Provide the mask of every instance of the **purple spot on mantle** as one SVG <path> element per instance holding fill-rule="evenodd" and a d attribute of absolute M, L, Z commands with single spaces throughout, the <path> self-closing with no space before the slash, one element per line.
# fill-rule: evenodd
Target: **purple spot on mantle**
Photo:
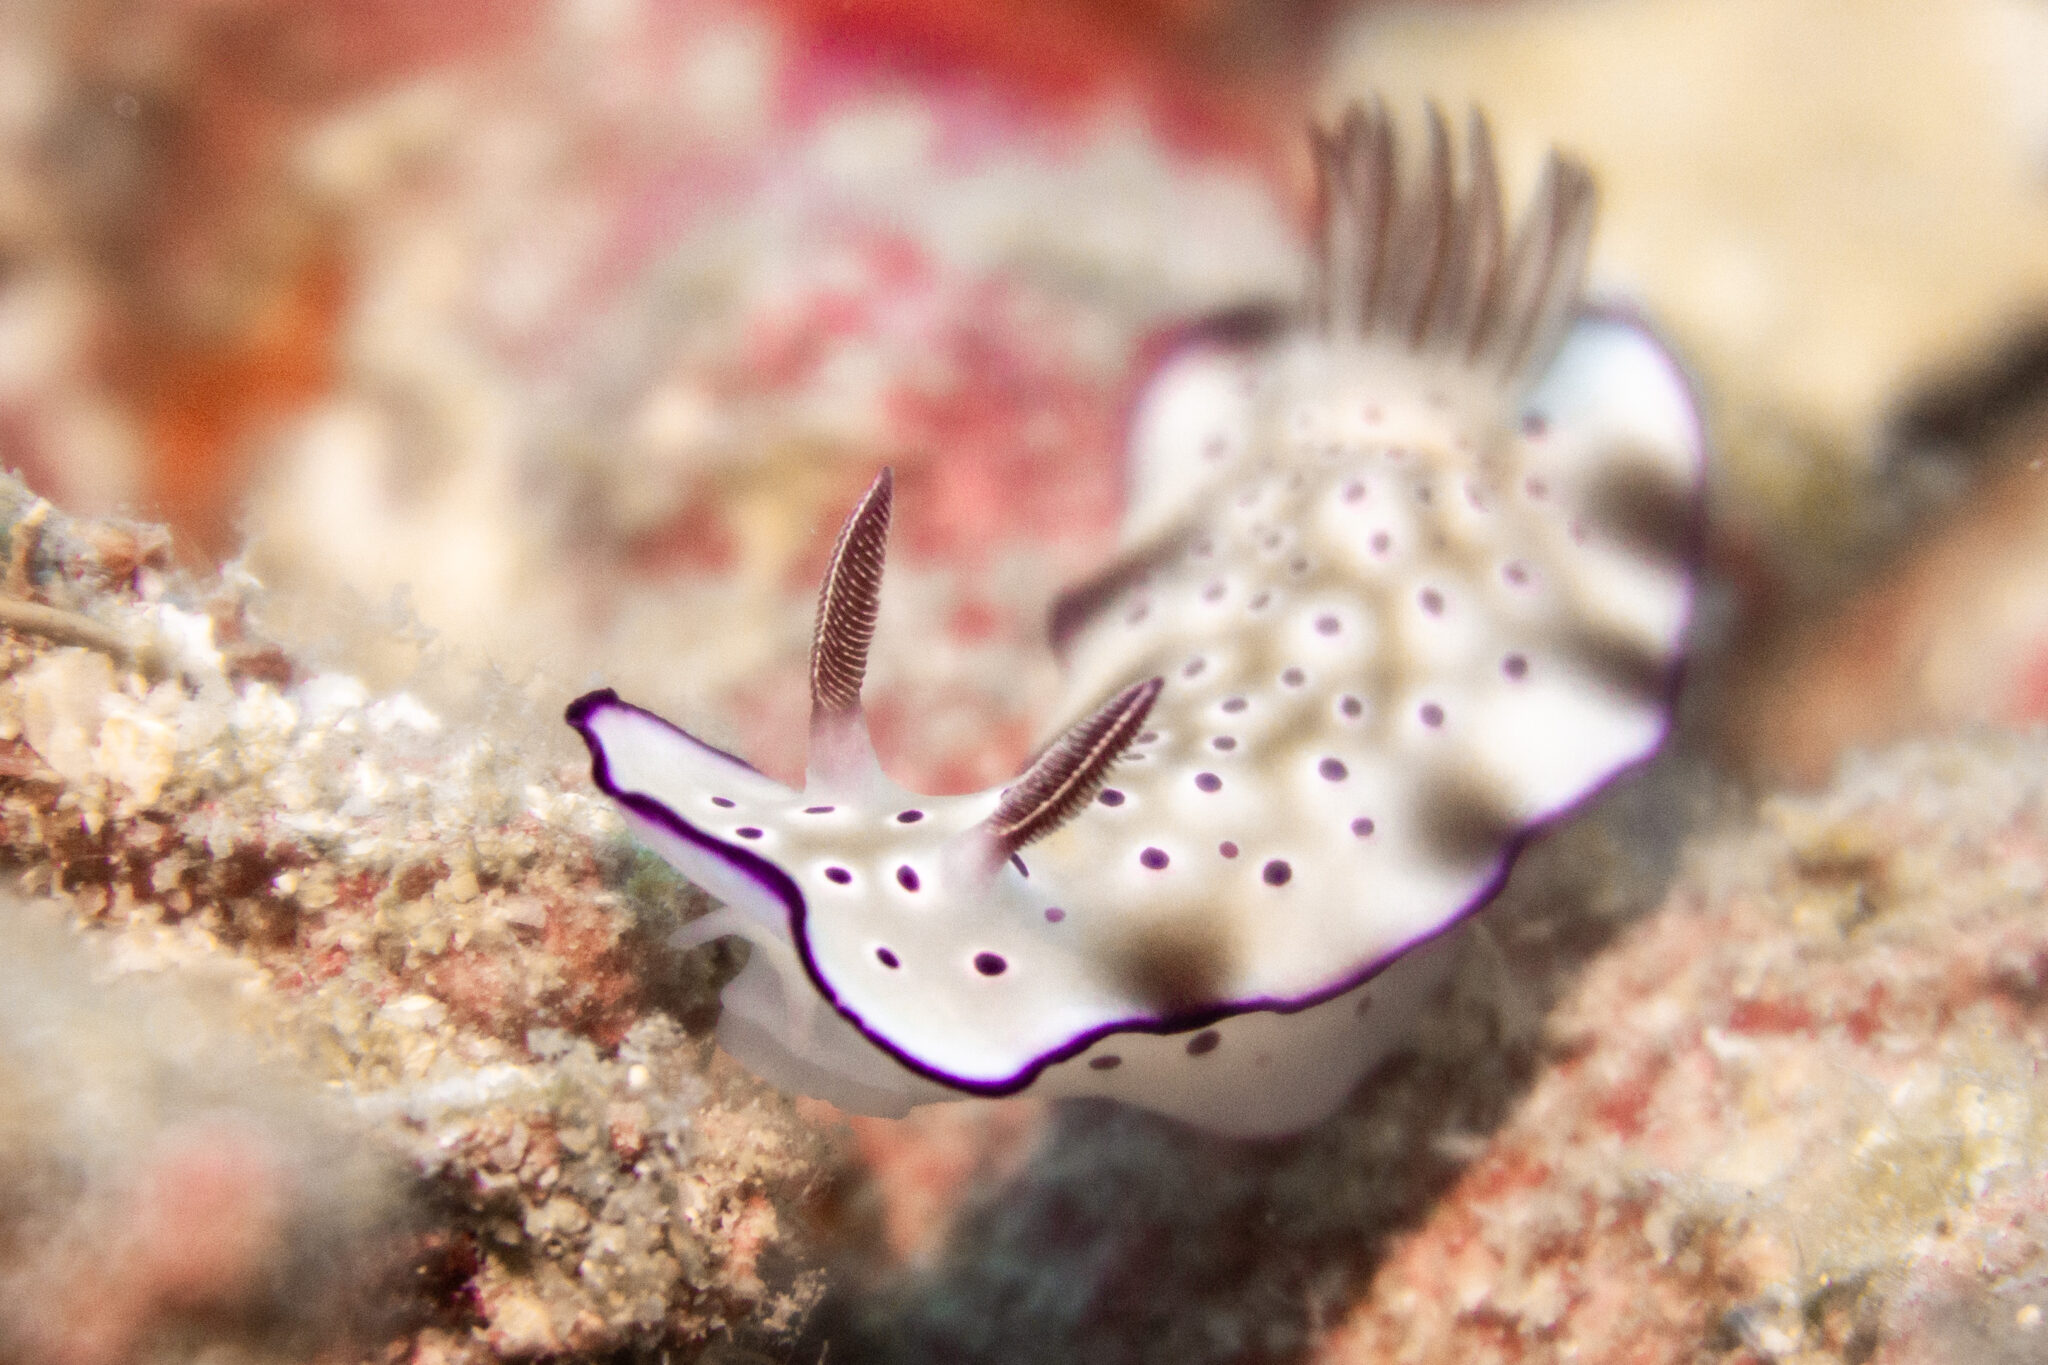
<path fill-rule="evenodd" d="M 1339 699 L 1338 705 L 1339 713 L 1348 718 L 1356 718 L 1362 714 L 1363 704 L 1359 698 L 1353 695 L 1347 694 Z"/>
<path fill-rule="evenodd" d="M 1202 772 L 1197 774 L 1194 780 L 1195 784 L 1200 791 L 1213 793 L 1221 789 L 1222 781 L 1217 774 L 1210 772 Z"/>
<path fill-rule="evenodd" d="M 734 831 L 737 836 L 744 839 L 753 840 L 761 838 L 764 832 L 759 828 L 749 826 L 747 827 L 739 827 Z"/>
<path fill-rule="evenodd" d="M 1425 588 L 1418 595 L 1418 600 L 1423 611 L 1431 615 L 1440 615 L 1444 612 L 1445 602 L 1442 592 L 1434 588 Z"/>
<path fill-rule="evenodd" d="M 1376 827 L 1374 821 L 1367 817 L 1359 817 L 1351 821 L 1350 828 L 1353 835 L 1361 838 L 1369 836 L 1373 833 Z"/>
<path fill-rule="evenodd" d="M 878 961 L 887 968 L 894 969 L 900 966 L 900 961 L 897 956 L 892 950 L 886 947 L 878 947 L 875 951 L 875 955 Z"/>
<path fill-rule="evenodd" d="M 921 884 L 917 872 L 908 865 L 902 865 L 897 869 L 896 878 L 899 883 L 905 890 L 913 892 L 917 891 Z"/>
<path fill-rule="evenodd" d="M 1182 671 L 1182 675 L 1187 678 L 1194 678 L 1203 672 L 1206 666 L 1206 660 L 1201 657 L 1195 657 L 1187 662 Z"/>
<path fill-rule="evenodd" d="M 1022 877 L 1029 877 L 1028 868 L 1019 854 L 1012 852 L 1009 860 Z"/>
<path fill-rule="evenodd" d="M 1374 553 L 1384 555 L 1390 551 L 1392 543 L 1391 534 L 1385 531 L 1377 531 L 1370 538 L 1370 548 Z"/>
<path fill-rule="evenodd" d="M 1248 605 L 1251 610 L 1261 610 L 1269 604 L 1271 599 L 1271 593 L 1262 590 L 1251 598 Z"/>
<path fill-rule="evenodd" d="M 924 818 L 924 812 L 917 809 L 909 809 L 898 813 L 896 819 L 899 823 L 910 824 L 920 821 Z"/>
<path fill-rule="evenodd" d="M 1319 762 L 1318 769 L 1320 776 L 1326 780 L 1335 782 L 1344 780 L 1348 776 L 1348 771 L 1344 763 L 1333 757 L 1326 757 Z"/>
<path fill-rule="evenodd" d="M 1140 861 L 1142 865 L 1151 870 L 1161 870 L 1169 865 L 1169 857 L 1165 851 L 1156 847 L 1146 847 L 1140 854 Z"/>
<path fill-rule="evenodd" d="M 1114 1054 L 1108 1054 L 1091 1059 L 1088 1064 L 1089 1068 L 1098 1071 L 1106 1071 L 1116 1069 L 1121 1063 L 1121 1058 Z"/>
<path fill-rule="evenodd" d="M 1289 667 L 1280 674 L 1280 681 L 1287 686 L 1298 687 L 1305 683 L 1305 672 L 1298 667 Z"/>
<path fill-rule="evenodd" d="M 1290 866 L 1285 860 L 1269 860 L 1262 868 L 1262 878 L 1266 884 L 1277 887 L 1286 884 L 1293 874 Z"/>
<path fill-rule="evenodd" d="M 1239 856 L 1239 846 L 1233 841 L 1225 841 L 1219 844 L 1218 851 L 1221 856 L 1227 859 L 1233 859 Z"/>
<path fill-rule="evenodd" d="M 1244 711 L 1248 703 L 1242 696 L 1233 696 L 1224 700 L 1221 705 L 1221 709 L 1225 712 L 1234 714 Z"/>
<path fill-rule="evenodd" d="M 1342 488 L 1342 500 L 1348 503 L 1355 503 L 1362 500 L 1366 495 L 1366 488 L 1362 483 L 1354 481 L 1348 483 Z"/>
<path fill-rule="evenodd" d="M 1419 710 L 1419 717 L 1424 725 L 1433 728 L 1439 727 L 1443 724 L 1445 717 L 1444 709 L 1438 704 L 1433 702 L 1423 703 Z"/>
<path fill-rule="evenodd" d="M 1529 582 L 1530 576 L 1527 566 L 1520 561 L 1511 561 L 1502 568 L 1503 577 L 1510 585 L 1523 586 Z"/>
<path fill-rule="evenodd" d="M 1518 680 L 1526 677 L 1529 670 L 1529 665 L 1525 656 L 1516 653 L 1507 655 L 1502 662 L 1502 669 L 1507 677 Z"/>
<path fill-rule="evenodd" d="M 711 799 L 712 804 L 721 808 L 729 809 L 734 808 L 735 802 L 728 798 L 721 796 L 712 796 Z"/>
<path fill-rule="evenodd" d="M 1336 616 L 1327 614 L 1317 618 L 1315 628 L 1318 633 L 1326 636 L 1338 634 L 1340 628 L 1340 622 Z"/>
<path fill-rule="evenodd" d="M 1067 915 L 1063 908 L 1055 906 L 1046 908 L 1044 912 L 1044 919 L 1050 923 L 1058 923 L 1063 921 Z"/>
<path fill-rule="evenodd" d="M 973 960 L 974 968 L 983 976 L 994 976 L 1002 974 L 1007 968 L 1007 961 L 996 953 L 984 951 L 976 954 Z"/>
<path fill-rule="evenodd" d="M 1191 1056 L 1202 1056 L 1214 1051 L 1220 1043 L 1220 1034 L 1215 1030 L 1210 1029 L 1199 1032 L 1186 1043 L 1186 1051 Z"/>
<path fill-rule="evenodd" d="M 1106 788 L 1099 795 L 1098 800 L 1105 806 L 1116 807 L 1122 805 L 1126 798 L 1122 791 L 1112 788 Z"/>
<path fill-rule="evenodd" d="M 820 805 L 805 808 L 803 813 L 810 814 L 822 814 L 834 812 L 836 808 L 831 805 Z"/>
<path fill-rule="evenodd" d="M 1213 738 L 1211 742 L 1212 747 L 1220 751 L 1229 751 L 1236 747 L 1237 742 L 1234 737 L 1227 735 L 1221 735 Z"/>
<path fill-rule="evenodd" d="M 852 874 L 847 868 L 839 866 L 832 866 L 825 869 L 824 875 L 830 881 L 839 885 L 848 885 L 852 879 Z"/>
<path fill-rule="evenodd" d="M 1524 415 L 1521 424 L 1521 431 L 1524 436 L 1533 439 L 1542 437 L 1548 432 L 1548 423 L 1546 415 L 1537 411 L 1532 411 Z"/>

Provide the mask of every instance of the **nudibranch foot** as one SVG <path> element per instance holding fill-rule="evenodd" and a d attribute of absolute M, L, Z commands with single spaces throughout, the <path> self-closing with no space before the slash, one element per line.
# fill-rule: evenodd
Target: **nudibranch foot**
<path fill-rule="evenodd" d="M 1126 557 L 1062 602 L 1053 620 L 1070 718 L 1027 771 L 1001 787 L 963 796 L 922 796 L 893 783 L 876 759 L 861 706 L 894 490 L 884 470 L 841 530 L 822 585 L 811 657 L 810 751 L 803 790 L 789 788 L 605 690 L 577 700 L 567 715 L 591 749 L 594 778 L 651 846 L 728 907 L 685 931 L 688 941 L 738 932 L 757 948 L 726 992 L 721 1041 L 767 1079 L 864 1113 L 894 1113 L 934 1099 L 1020 1093 L 1114 1096 L 1228 1133 L 1281 1133 L 1318 1119 L 1401 1037 L 1443 975 L 1452 928 L 1495 895 L 1524 845 L 1656 750 L 1668 733 L 1694 591 L 1703 441 L 1683 373 L 1644 328 L 1580 304 L 1594 196 L 1585 170 L 1554 154 L 1511 235 L 1487 125 L 1474 115 L 1460 155 L 1433 109 L 1419 176 L 1403 181 L 1390 118 L 1375 104 L 1314 138 L 1320 212 L 1314 281 L 1293 323 L 1197 333 L 1154 374 L 1133 415 Z"/>

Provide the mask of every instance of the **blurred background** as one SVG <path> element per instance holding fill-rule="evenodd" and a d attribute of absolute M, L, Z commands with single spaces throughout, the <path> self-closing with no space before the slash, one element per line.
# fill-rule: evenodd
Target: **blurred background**
<path fill-rule="evenodd" d="M 1819 781 L 1848 753 L 1906 735 L 2037 726 L 2048 705 L 2048 0 L 1032 0 L 0 0 L 0 460 L 65 512 L 168 524 L 177 560 L 283 648 L 267 681 L 316 681 L 339 712 L 407 687 L 422 724 L 363 741 L 395 769 L 470 742 L 510 756 L 512 808 L 560 845 L 470 855 L 500 833 L 458 781 L 438 825 L 369 801 L 341 887 L 293 894 L 269 788 L 185 764 L 177 839 L 119 812 L 102 849 L 19 745 L 1 749 L 23 848 L 50 836 L 58 873 L 97 868 L 82 905 L 130 914 L 103 884 L 130 839 L 138 868 L 189 854 L 201 907 L 299 895 L 305 926 L 268 945 L 280 998 L 355 1009 L 424 1057 L 555 1067 L 581 1099 L 504 1102 L 539 1126 L 626 1104 L 576 1162 L 649 1200 L 637 1086 L 738 1104 L 673 1120 L 709 1136 L 665 1149 L 697 1179 L 726 1153 L 716 1243 L 657 1207 L 633 1225 L 682 1242 L 643 1302 L 588 1328 L 578 1307 L 611 1292 L 521 1128 L 460 1114 L 430 1139 L 472 1209 L 405 1271 L 490 1331 L 419 1363 L 552 1351 L 569 1322 L 606 1353 L 657 1321 L 680 1342 L 756 1315 L 785 1342 L 798 1308 L 766 1312 L 776 1200 L 817 1215 L 846 1278 L 810 1330 L 848 1359 L 940 1358 L 860 1349 L 849 1324 L 886 1271 L 935 1340 L 1041 1341 L 1045 1359 L 1095 1359 L 1056 1331 L 1069 1305 L 1140 1359 L 1293 1359 L 1508 1112 L 1559 981 L 1664 884 L 1627 862 L 1692 814 L 1659 786 L 1560 836 L 1509 924 L 1517 983 L 1484 993 L 1511 1026 L 1423 1030 L 1439 1051 L 1314 1136 L 1256 1155 L 1091 1107 L 943 1106 L 899 1124 L 763 1108 L 674 1024 L 659 926 L 677 899 L 551 810 L 586 792 L 584 755 L 558 717 L 569 694 L 605 683 L 784 778 L 801 771 L 813 587 L 843 512 L 884 463 L 898 471 L 897 517 L 868 699 L 883 759 L 906 786 L 968 791 L 1012 775 L 1037 739 L 1058 680 L 1041 629 L 1052 597 L 1116 552 L 1124 414 L 1191 320 L 1296 296 L 1308 256 L 1308 124 L 1363 98 L 1489 113 L 1515 203 L 1554 144 L 1589 163 L 1602 195 L 1592 292 L 1651 321 L 1696 379 L 1712 440 L 1708 588 L 1680 747 L 1752 794 Z M 1783 1069 L 1897 1107 L 1861 1077 L 1971 1017 L 1930 983 L 1985 980 L 2039 1014 L 2048 953 L 1939 916 L 1896 916 L 1929 943 L 1920 977 L 1882 939 L 1852 981 L 1833 927 L 1786 960 L 1785 1012 L 1723 1017 L 1764 952 L 1723 923 L 1676 915 L 1674 961 L 1748 956 L 1654 1017 L 1813 1045 Z M 149 1254 L 222 1244 L 209 1275 L 247 1278 L 267 1149 L 205 1127 L 145 1163 L 145 1191 L 169 1190 Z M 74 989 L 35 943 L 0 962 L 0 1044 L 31 1037 L 53 1094 L 90 1066 L 214 1036 L 225 1025 L 46 1028 Z M 1793 930 L 1833 903 L 1895 895 L 1880 855 L 1920 826 L 1830 824 L 1788 837 Z M 1996 838 L 1932 827 L 1910 837 L 2025 865 L 1918 876 L 1977 887 L 2030 927 L 2045 865 L 2034 808 Z M 1764 1125 L 1831 1112 L 1791 1089 L 1668 1123 L 1713 1156 L 1797 1145 Z M 1680 1297 L 1712 1318 L 1683 1340 L 1763 1340 L 1711 1257 Z M 1951 1065 L 1957 1085 L 2038 1089 L 2038 1048 L 2007 1011 L 1996 1064 Z M 116 535 L 77 594 L 125 595 L 155 542 Z M 103 1112 L 55 1107 L 69 1127 L 35 1152 L 141 1143 Z M 1626 991 L 1585 1006 L 1584 1047 L 1635 1043 Z M 361 755 L 340 722 L 294 761 L 337 785 Z M 249 1086 L 227 1053 L 183 1082 L 198 1110 Z M 814 1178 L 806 1124 L 850 1145 L 861 1175 Z M 1576 1255 L 1620 1299 L 1676 1264 L 1660 1242 L 1646 1281 Z M 181 963 L 242 943 L 199 912 Z M 1480 1303 L 1421 1275 L 1407 1305 Z M 1241 1321 L 1283 1340 L 1264 1356 L 1218 1333 Z M 1998 770 L 1961 765 L 1952 790 L 2005 791 Z M 1912 793 L 1940 757 L 1866 780 Z M 1554 1285 L 1514 1309 L 1549 1334 Z M 52 697 L 80 692 L 72 673 L 21 671 Z M 284 1152 L 335 1170 L 325 1132 Z M 488 953 L 447 942 L 499 914 Z M 159 892 L 150 872 L 136 914 L 146 946 Z M 1458 1257 L 1475 1245 L 1455 1207 L 1443 1234 Z M 949 1283 L 916 1279 L 950 1255 L 971 1268 Z M 287 1093 L 257 1133 L 300 1123 Z M 1948 1218 L 1895 1219 L 1901 1245 Z M 278 1301 L 309 1297 L 292 1261 Z"/>
<path fill-rule="evenodd" d="M 2048 597 L 2031 419 L 2048 364 L 2048 8 L 2038 0 L 1576 0 L 1398 5 L 1318 0 L 494 0 L 452 8 L 374 0 L 16 0 L 0 9 L 0 459 L 66 509 L 166 521 L 195 567 L 237 559 L 272 590 L 272 615 L 379 683 L 409 667 L 393 623 L 565 692 L 600 676 L 788 773 L 798 767 L 809 587 L 840 513 L 881 463 L 898 468 L 901 515 L 875 678 L 881 744 L 911 783 L 952 790 L 993 781 L 1027 752 L 1053 681 L 1038 632 L 1050 594 L 1110 554 L 1118 511 L 1121 414 L 1174 326 L 1219 308 L 1293 295 L 1304 261 L 1307 122 L 1364 95 L 1488 110 L 1518 186 L 1553 141 L 1593 164 L 1604 201 L 1593 271 L 1598 292 L 1654 318 L 1699 379 L 1716 438 L 1715 545 L 1737 630 L 1720 708 L 1735 747 L 1811 776 L 1845 743 L 1928 722 L 2034 716 L 2048 708 Z"/>

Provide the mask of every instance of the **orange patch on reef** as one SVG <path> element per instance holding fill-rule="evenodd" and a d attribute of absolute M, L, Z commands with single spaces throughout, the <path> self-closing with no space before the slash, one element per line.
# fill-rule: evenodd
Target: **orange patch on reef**
<path fill-rule="evenodd" d="M 2036 643 L 2023 666 L 2008 709 L 2010 720 L 2020 724 L 2037 723 L 2048 719 L 2048 638 Z"/>
<path fill-rule="evenodd" d="M 1852 1040 L 1859 1045 L 1867 1044 L 1883 1025 L 1888 994 L 1883 981 L 1870 984 L 1864 1002 L 1846 1014 L 1842 1021 Z"/>
<path fill-rule="evenodd" d="M 883 1227 L 889 1253 L 899 1263 L 925 1262 L 938 1255 L 954 1215 L 973 1186 L 994 1184 L 1016 1170 L 1041 1134 L 1048 1107 L 1040 1100 L 1009 1100 L 932 1106 L 914 1111 L 904 1119 L 889 1120 L 849 1116 L 848 1123 L 883 1209 Z"/>
<path fill-rule="evenodd" d="M 740 542 L 726 513 L 724 502 L 710 480 L 702 480 L 678 513 L 660 527 L 642 536 L 627 549 L 626 566 L 639 575 L 654 576 L 680 570 L 717 574 L 732 570 L 739 561 Z"/>
<path fill-rule="evenodd" d="M 1594 1116 L 1609 1129 L 1626 1138 L 1640 1137 L 1644 1127 L 1644 1118 L 1655 1089 L 1643 1075 L 1635 1075 L 1599 1096 L 1593 1106 Z"/>
<path fill-rule="evenodd" d="M 1293 108 L 1306 53 L 1332 6 L 1297 5 L 1283 11 L 1226 0 L 1051 0 L 1025 7 L 984 0 L 779 0 L 776 7 L 793 21 L 829 87 L 832 72 L 887 73 L 935 86 L 951 81 L 1001 90 L 1037 112 L 1073 116 L 1096 108 L 1108 98 L 1136 99 L 1171 141 L 1190 151 L 1258 159 L 1278 137 L 1273 107 Z M 1245 42 L 1247 33 L 1257 33 L 1264 42 Z"/>
<path fill-rule="evenodd" d="M 538 0 L 482 0 L 463 6 L 422 5 L 406 0 L 211 0 L 197 4 L 55 6 L 47 39 L 63 51 L 71 98 L 96 87 L 145 93 L 134 127 L 89 169 L 88 193 L 71 206 L 108 298 L 109 334 L 103 341 L 103 374 L 146 436 L 141 482 L 149 515 L 174 525 L 185 553 L 218 559 L 239 549 L 236 523 L 256 441 L 270 425 L 331 387 L 336 327 L 349 291 L 341 244 L 330 239 L 292 164 L 309 129 L 331 110 L 422 71 L 478 60 L 523 38 L 543 8 Z"/>
<path fill-rule="evenodd" d="M 547 951 L 562 959 L 566 984 L 541 1002 L 545 1011 L 559 1013 L 562 1023 L 604 1047 L 616 1046 L 640 1014 L 637 983 L 620 943 L 618 922 L 588 903 L 570 900 L 550 901 L 546 905 L 542 942 Z"/>
<path fill-rule="evenodd" d="M 352 89 L 380 85 L 424 69 L 473 58 L 520 38 L 543 8 L 538 0 L 472 0 L 460 6 L 420 5 L 414 0 L 316 0 L 300 5 L 300 46 L 317 50 L 335 79 Z"/>
<path fill-rule="evenodd" d="M 387 879 L 380 874 L 366 871 L 343 876 L 336 881 L 336 905 L 346 910 L 364 910 L 372 907 L 375 899 L 385 886 Z"/>
<path fill-rule="evenodd" d="M 1519 1192 L 1539 1188 L 1552 1177 L 1550 1165 L 1524 1152 L 1509 1148 L 1490 1153 L 1459 1181 L 1458 1197 L 1462 1200 L 1477 1202 L 1497 1199 Z"/>
<path fill-rule="evenodd" d="M 313 959 L 307 970 L 314 979 L 323 981 L 333 978 L 345 970 L 351 959 L 351 954 L 345 946 L 337 943 L 329 946 Z"/>
<path fill-rule="evenodd" d="M 471 948 L 452 951 L 437 958 L 422 974 L 426 990 L 449 1007 L 457 1021 L 507 1041 L 520 1041 L 531 1012 L 523 985 L 508 961 Z"/>
<path fill-rule="evenodd" d="M 956 605 L 949 617 L 947 624 L 948 633 L 956 640 L 972 643 L 985 642 L 995 638 L 1001 633 L 1004 623 L 1003 615 L 999 609 L 982 599 L 968 599 Z"/>
<path fill-rule="evenodd" d="M 337 256 L 319 252 L 238 333 L 203 346 L 137 333 L 117 344 L 110 370 L 129 394 L 147 436 L 150 458 L 144 486 L 149 507 L 175 527 L 180 545 L 215 560 L 235 553 L 240 496 L 250 471 L 250 446 L 262 431 L 326 391 L 332 382 L 335 335 L 348 295 L 346 274 Z"/>

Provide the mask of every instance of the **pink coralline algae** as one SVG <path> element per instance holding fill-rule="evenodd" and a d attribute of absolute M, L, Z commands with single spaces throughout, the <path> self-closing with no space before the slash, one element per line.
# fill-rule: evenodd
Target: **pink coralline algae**
<path fill-rule="evenodd" d="M 1527 1096 L 1420 1226 L 1395 1238 L 1364 1296 L 1320 1348 L 1318 1362 L 1696 1361 L 1905 1362 L 2038 1360 L 2048 1351 L 2041 1320 L 2048 1307 L 2048 1094 L 2036 1062 L 2048 1040 L 2048 927 L 2038 903 L 2048 879 L 2048 746 L 2038 739 L 1993 738 L 1907 747 L 1857 762 L 1825 795 L 1768 800 L 1750 828 L 1696 842 L 1664 907 L 1599 958 L 1545 1026 L 1546 1066 Z"/>

